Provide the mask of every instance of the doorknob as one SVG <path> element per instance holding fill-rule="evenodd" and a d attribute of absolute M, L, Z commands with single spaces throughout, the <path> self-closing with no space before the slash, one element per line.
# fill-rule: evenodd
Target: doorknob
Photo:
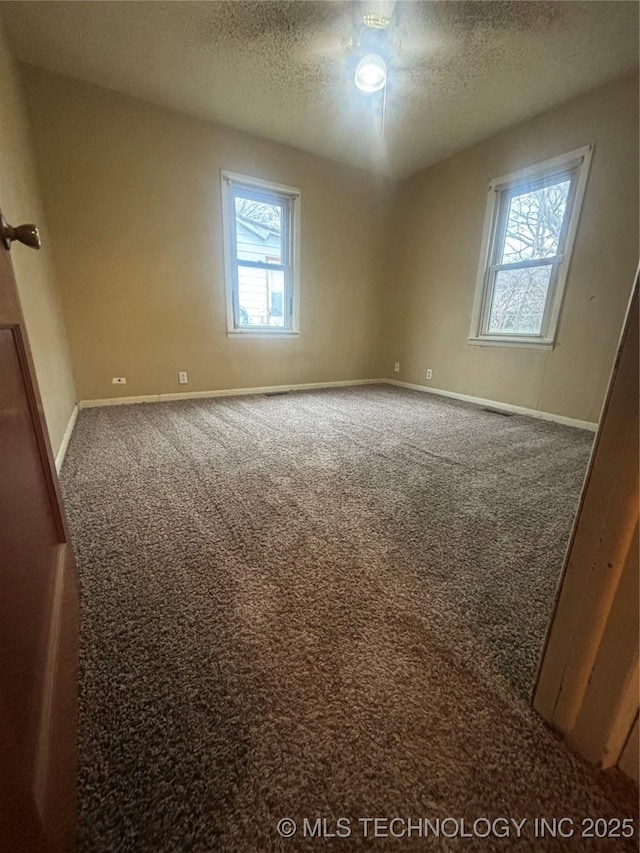
<path fill-rule="evenodd" d="M 34 224 L 25 224 L 15 227 L 9 225 L 3 215 L 0 214 L 0 236 L 5 249 L 10 250 L 12 241 L 17 240 L 25 245 L 35 249 L 40 249 L 42 245 L 38 229 Z"/>

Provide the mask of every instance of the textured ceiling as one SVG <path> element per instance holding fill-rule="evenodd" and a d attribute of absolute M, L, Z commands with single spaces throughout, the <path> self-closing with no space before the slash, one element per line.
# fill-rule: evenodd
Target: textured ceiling
<path fill-rule="evenodd" d="M 638 62 L 638 4 L 632 2 L 548 2 L 544 0 L 507 2 L 326 2 L 269 2 L 149 2 L 1 2 L 0 8 L 13 48 L 23 61 L 299 147 L 324 156 L 399 177 L 406 176 L 504 128 L 635 68 Z M 354 50 L 349 47 L 364 13 L 392 9 L 385 132 L 380 134 L 381 97 L 360 94 L 353 85 Z"/>

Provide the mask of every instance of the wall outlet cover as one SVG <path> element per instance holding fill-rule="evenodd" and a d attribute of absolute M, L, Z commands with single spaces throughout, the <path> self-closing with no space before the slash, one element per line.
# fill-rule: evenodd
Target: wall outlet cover
<path fill-rule="evenodd" d="M 426 372 L 426 379 L 428 380 L 432 379 L 433 372 L 432 369 L 428 369 Z"/>
<path fill-rule="evenodd" d="M 178 375 L 179 377 L 179 384 L 188 384 L 188 380 L 187 373 L 186 371 L 180 371 Z"/>
<path fill-rule="evenodd" d="M 126 378 L 124 377 L 113 377 L 112 380 L 112 384 L 126 384 L 127 382 Z"/>

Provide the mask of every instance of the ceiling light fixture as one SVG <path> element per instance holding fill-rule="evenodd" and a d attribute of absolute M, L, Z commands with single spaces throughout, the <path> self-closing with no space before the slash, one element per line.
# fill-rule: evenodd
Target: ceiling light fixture
<path fill-rule="evenodd" d="M 363 23 L 365 27 L 376 29 L 386 29 L 389 25 L 390 21 L 390 17 L 382 15 L 370 14 L 363 17 Z"/>
<path fill-rule="evenodd" d="M 380 91 L 385 87 L 387 79 L 387 67 L 383 58 L 377 54 L 371 53 L 361 58 L 355 70 L 355 84 L 358 89 L 365 93 L 374 93 Z"/>

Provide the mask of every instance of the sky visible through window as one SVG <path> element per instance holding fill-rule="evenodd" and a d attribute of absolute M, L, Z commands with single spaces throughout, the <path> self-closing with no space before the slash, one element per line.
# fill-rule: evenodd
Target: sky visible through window
<path fill-rule="evenodd" d="M 281 208 L 279 205 L 271 204 L 237 196 L 235 200 L 236 216 L 259 224 L 262 224 L 279 232 L 281 231 Z"/>

